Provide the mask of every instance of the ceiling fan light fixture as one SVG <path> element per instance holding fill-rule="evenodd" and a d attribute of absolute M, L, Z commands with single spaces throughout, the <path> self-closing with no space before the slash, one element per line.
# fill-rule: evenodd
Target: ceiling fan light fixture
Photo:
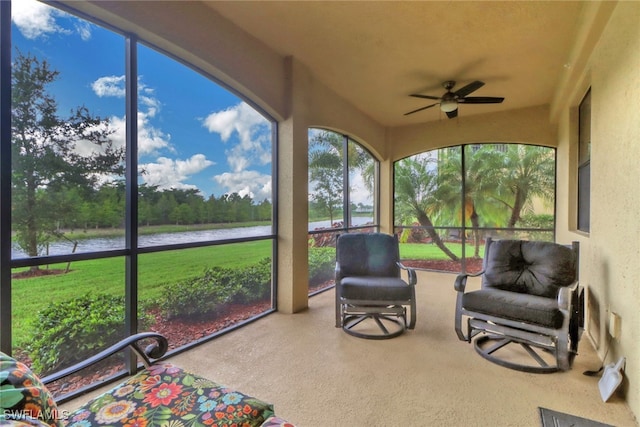
<path fill-rule="evenodd" d="M 443 99 L 440 104 L 440 107 L 441 111 L 447 113 L 455 111 L 458 107 L 458 102 L 454 99 Z"/>

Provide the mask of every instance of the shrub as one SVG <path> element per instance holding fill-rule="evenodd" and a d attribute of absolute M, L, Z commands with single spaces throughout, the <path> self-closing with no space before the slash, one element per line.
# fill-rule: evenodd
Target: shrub
<path fill-rule="evenodd" d="M 263 300 L 269 297 L 271 293 L 271 259 L 265 258 L 259 262 L 241 270 L 233 270 L 237 276 L 236 283 L 240 285 L 234 297 L 234 301 L 242 303 L 250 303 Z"/>
<path fill-rule="evenodd" d="M 521 218 L 517 225 L 524 228 L 529 228 L 554 229 L 554 216 L 549 214 L 528 214 L 521 217 Z M 553 237 L 553 233 L 548 231 L 528 231 L 528 237 L 532 240 L 549 240 Z"/>
<path fill-rule="evenodd" d="M 522 216 L 519 221 L 518 226 L 522 227 L 531 228 L 535 228 L 554 229 L 554 215 L 548 214 L 528 214 Z"/>
<path fill-rule="evenodd" d="M 334 247 L 319 247 L 315 248 L 309 248 L 309 285 L 319 284 L 334 278 L 335 273 L 336 251 Z"/>
<path fill-rule="evenodd" d="M 165 286 L 162 293 L 160 308 L 168 319 L 179 317 L 192 317 L 217 311 L 222 305 L 229 301 L 236 291 L 227 269 L 220 267 L 216 267 L 205 270 L 204 275 Z"/>
<path fill-rule="evenodd" d="M 249 303 L 266 298 L 271 294 L 271 261 L 267 258 L 255 264 L 239 269 L 216 267 L 206 269 L 201 276 L 189 279 L 167 286 L 163 290 L 160 303 L 160 308 L 168 319 L 179 317 L 194 317 L 214 313 L 220 310 L 223 305 L 232 302 Z"/>
<path fill-rule="evenodd" d="M 123 338 L 125 330 L 124 297 L 120 297 L 103 294 L 88 294 L 73 299 L 52 304 L 47 308 L 37 313 L 35 323 L 32 327 L 33 336 L 28 347 L 33 369 L 41 375 L 46 375 L 84 360 Z M 150 323 L 148 317 L 143 317 L 140 321 L 141 327 Z"/>

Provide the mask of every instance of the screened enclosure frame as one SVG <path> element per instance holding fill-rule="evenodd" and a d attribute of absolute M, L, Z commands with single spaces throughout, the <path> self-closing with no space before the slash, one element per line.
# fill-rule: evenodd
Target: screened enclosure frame
<path fill-rule="evenodd" d="M 342 166 L 343 195 L 342 200 L 342 222 L 343 226 L 324 230 L 309 230 L 308 234 L 312 235 L 317 234 L 329 232 L 346 232 L 371 228 L 379 230 L 380 226 L 379 222 L 380 214 L 380 187 L 379 183 L 380 167 L 380 161 L 364 146 L 346 134 L 322 128 L 309 128 L 333 133 L 340 136 L 342 140 L 342 147 L 341 147 L 343 159 Z M 374 206 L 373 217 L 373 224 L 358 226 L 351 226 L 349 221 L 350 215 L 350 207 L 351 203 L 349 191 L 350 186 L 349 167 L 349 159 L 350 159 L 348 147 L 349 142 L 354 143 L 368 154 L 374 162 L 374 181 L 373 202 Z"/>
<path fill-rule="evenodd" d="M 380 161 L 367 148 L 347 134 L 319 127 L 309 127 L 308 136 L 314 131 L 330 134 L 326 141 L 334 141 L 329 143 L 340 158 L 340 168 L 335 167 L 329 169 L 339 170 L 340 177 L 336 175 L 332 178 L 340 181 L 341 200 L 335 203 L 342 212 L 341 218 L 334 218 L 330 215 L 329 226 L 313 229 L 308 228 L 307 233 L 309 244 L 308 264 L 309 268 L 308 287 L 308 296 L 311 297 L 326 291 L 334 287 L 335 252 L 335 240 L 337 235 L 346 233 L 379 231 L 380 205 Z M 354 171 L 361 171 L 363 167 L 372 174 L 370 178 L 372 186 L 371 191 L 367 191 L 366 205 L 361 202 L 357 206 L 368 207 L 371 202 L 371 216 L 359 217 L 357 208 L 351 194 L 358 189 L 352 187 L 352 175 Z M 308 177 L 309 199 L 306 211 L 311 212 L 311 200 L 316 192 L 311 190 L 311 183 L 321 181 L 317 176 L 312 180 L 311 175 L 312 166 L 309 164 Z M 333 259 L 327 258 L 327 254 L 321 255 L 324 249 L 334 248 Z M 354 225 L 356 217 L 370 219 L 365 223 L 358 225 Z M 358 161 L 352 165 L 352 157 L 356 157 L 360 160 L 366 159 L 362 164 Z M 312 150 L 309 146 L 309 159 L 311 163 Z M 356 151 L 354 156 L 350 155 L 350 150 Z M 321 159 L 319 170 L 323 168 Z M 335 188 L 336 194 L 339 189 Z M 319 251 L 314 254 L 312 251 Z"/>
<path fill-rule="evenodd" d="M 515 145 L 537 147 L 545 148 L 553 151 L 554 178 L 553 193 L 553 226 L 549 228 L 515 227 L 475 227 L 467 225 L 468 219 L 466 209 L 461 209 L 460 216 L 460 226 L 443 226 L 435 225 L 431 227 L 397 224 L 396 202 L 393 203 L 394 230 L 403 229 L 419 229 L 424 230 L 431 229 L 435 231 L 445 231 L 448 233 L 455 231 L 460 232 L 460 235 L 466 236 L 468 232 L 477 231 L 484 233 L 499 232 L 513 233 L 522 232 L 539 232 L 550 233 L 555 242 L 557 175 L 557 150 L 552 147 L 530 144 L 514 142 L 503 143 L 491 142 L 483 142 L 481 143 L 469 143 L 451 146 L 436 148 L 418 154 L 433 152 L 444 149 L 454 149 L 459 148 L 461 156 L 460 173 L 460 205 L 465 206 L 466 201 L 467 187 L 466 158 L 467 148 L 476 149 L 481 146 L 492 145 L 500 146 Z M 460 261 L 462 274 L 467 272 L 467 246 L 471 246 L 467 242 L 466 238 L 460 239 L 462 255 Z M 396 190 L 395 165 L 406 158 L 402 158 L 394 161 L 394 186 L 393 193 L 395 198 Z"/>
<path fill-rule="evenodd" d="M 277 310 L 277 254 L 278 182 L 277 178 L 278 134 L 277 122 L 270 115 L 236 91 L 210 74 L 139 38 L 136 34 L 125 33 L 114 27 L 63 5 L 52 2 L 48 4 L 81 19 L 88 21 L 123 37 L 125 41 L 123 49 L 125 56 L 125 108 L 126 124 L 125 187 L 125 210 L 124 217 L 125 241 L 124 248 L 120 249 L 12 259 L 12 157 L 11 153 L 12 139 L 11 131 L 12 85 L 11 1 L 0 1 L 0 201 L 0 323 L 2 327 L 0 334 L 0 351 L 10 355 L 12 351 L 12 269 L 17 268 L 109 258 L 123 257 L 125 264 L 124 284 L 125 306 L 125 333 L 129 335 L 138 332 L 138 255 L 168 251 L 258 241 L 271 241 L 271 275 L 270 308 L 263 313 L 234 325 L 238 327 Z M 194 242 L 143 247 L 139 247 L 138 234 L 138 121 L 138 47 L 141 43 L 162 55 L 174 60 L 235 95 L 262 115 L 270 124 L 271 152 L 271 213 L 270 232 L 264 235 L 218 240 L 206 240 Z M 231 329 L 225 329 L 172 351 L 168 355 L 183 351 L 226 332 Z M 125 369 L 130 373 L 136 371 L 135 358 L 127 357 Z"/>

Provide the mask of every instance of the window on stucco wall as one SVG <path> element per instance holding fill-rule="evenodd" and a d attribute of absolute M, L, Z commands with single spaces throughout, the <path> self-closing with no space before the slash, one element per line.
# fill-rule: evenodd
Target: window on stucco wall
<path fill-rule="evenodd" d="M 579 138 L 578 161 L 578 214 L 577 223 L 579 231 L 589 232 L 590 228 L 590 157 L 591 135 L 591 93 L 589 89 L 584 97 L 579 106 Z"/>

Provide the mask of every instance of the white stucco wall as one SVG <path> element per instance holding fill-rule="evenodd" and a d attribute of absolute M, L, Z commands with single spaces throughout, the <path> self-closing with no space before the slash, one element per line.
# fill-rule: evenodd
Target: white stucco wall
<path fill-rule="evenodd" d="M 547 106 L 534 107 L 508 111 L 500 113 L 474 115 L 455 119 L 447 119 L 446 115 L 442 120 L 412 126 L 396 127 L 389 131 L 390 156 L 394 161 L 414 154 L 442 147 L 472 143 L 522 143 L 555 147 L 557 143 L 556 128 L 549 123 L 549 110 Z"/>
<path fill-rule="evenodd" d="M 620 355 L 627 358 L 624 387 L 629 405 L 635 414 L 640 414 L 640 311 L 637 304 L 640 299 L 640 223 L 637 216 L 640 205 L 640 164 L 640 2 L 619 2 L 614 12 L 593 52 L 583 73 L 591 89 L 592 105 L 591 188 L 590 234 L 575 232 L 576 198 L 575 190 L 577 127 L 575 110 L 563 112 L 559 125 L 559 163 L 572 165 L 560 177 L 558 192 L 562 199 L 558 204 L 558 238 L 564 240 L 578 239 L 581 243 L 581 283 L 589 289 L 588 332 L 602 358 L 611 341 L 607 362 L 615 361 Z M 608 332 L 609 312 L 615 312 L 621 316 L 621 332 L 619 338 L 612 340 Z"/>

